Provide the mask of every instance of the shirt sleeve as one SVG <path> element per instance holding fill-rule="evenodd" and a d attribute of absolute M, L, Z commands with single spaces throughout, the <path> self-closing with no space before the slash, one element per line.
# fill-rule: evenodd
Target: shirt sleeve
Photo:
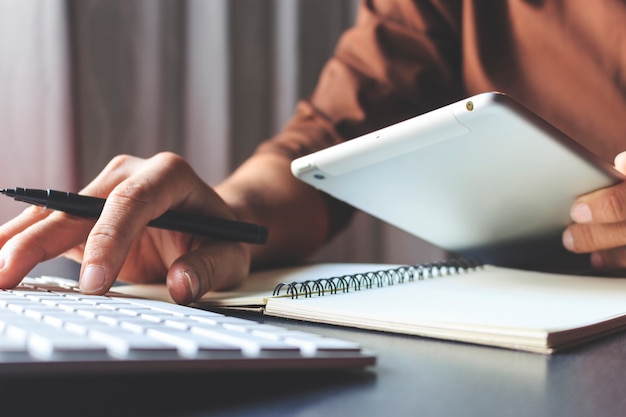
<path fill-rule="evenodd" d="M 419 114 L 461 98 L 462 86 L 461 76 L 460 1 L 443 2 L 411 0 L 363 0 L 360 5 L 355 25 L 344 33 L 338 43 L 333 56 L 324 66 L 315 89 L 310 97 L 299 102 L 292 118 L 278 135 L 260 145 L 256 151 L 279 153 L 292 159 L 333 145 Z M 335 233 L 347 223 L 351 209 L 329 197 L 328 204 L 332 221 L 331 227 Z"/>

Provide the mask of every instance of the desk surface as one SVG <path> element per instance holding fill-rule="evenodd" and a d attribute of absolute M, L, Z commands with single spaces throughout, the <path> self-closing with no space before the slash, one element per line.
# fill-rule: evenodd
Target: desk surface
<path fill-rule="evenodd" d="M 623 415 L 626 408 L 626 334 L 616 335 L 571 351 L 549 356 L 411 337 L 297 322 L 274 318 L 260 318 L 266 322 L 356 341 L 378 354 L 378 365 L 362 371 L 334 372 L 248 373 L 213 375 L 175 375 L 72 378 L 0 381 L 0 397 L 3 415 L 60 415 L 60 410 L 66 410 L 64 415 L 195 416 L 212 415 L 245 416 L 401 416 L 405 415 L 442 416 L 592 416 L 597 417 Z"/>

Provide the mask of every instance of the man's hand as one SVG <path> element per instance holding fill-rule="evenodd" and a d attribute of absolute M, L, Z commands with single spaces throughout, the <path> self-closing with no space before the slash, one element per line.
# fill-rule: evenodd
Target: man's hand
<path fill-rule="evenodd" d="M 569 250 L 576 253 L 591 253 L 591 262 L 594 267 L 602 269 L 626 269 L 626 181 L 617 185 L 596 191 L 580 197 L 576 200 L 571 209 L 571 217 L 574 223 L 567 227 L 563 234 L 563 244 Z M 615 157 L 615 168 L 626 175 L 626 151 Z"/>
<path fill-rule="evenodd" d="M 81 193 L 108 199 L 98 221 L 88 220 L 36 207 L 30 207 L 0 228 L 0 288 L 14 287 L 38 263 L 63 254 L 82 263 L 79 283 L 81 291 L 92 294 L 102 294 L 108 291 L 116 279 L 128 282 L 153 282 L 165 279 L 173 299 L 179 303 L 188 304 L 206 292 L 238 285 L 248 273 L 250 262 L 250 252 L 246 244 L 227 242 L 181 233 L 146 227 L 146 223 L 171 209 L 232 219 L 236 216 L 218 194 L 201 180 L 184 160 L 172 153 L 161 153 L 149 159 L 121 156 L 114 158 L 107 166 Z"/>

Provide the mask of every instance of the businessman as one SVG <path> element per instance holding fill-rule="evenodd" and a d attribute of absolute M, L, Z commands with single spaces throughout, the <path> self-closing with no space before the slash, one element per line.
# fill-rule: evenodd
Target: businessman
<path fill-rule="evenodd" d="M 127 281 L 165 281 L 174 300 L 186 305 L 205 292 L 235 286 L 246 278 L 250 268 L 296 262 L 313 254 L 349 222 L 353 210 L 303 184 L 291 177 L 289 166 L 292 158 L 323 148 L 476 93 L 495 90 L 509 94 L 604 159 L 626 173 L 626 103 L 626 3 L 617 1 L 554 0 L 464 1 L 368 0 L 361 3 L 356 24 L 340 38 L 335 53 L 323 70 L 314 94 L 299 103 L 292 119 L 277 136 L 263 143 L 227 180 L 213 188 L 204 183 L 182 158 L 166 152 L 145 160 L 127 155 L 116 157 L 81 193 L 108 198 L 101 216 L 96 222 L 32 206 L 0 228 L 0 287 L 13 287 L 37 263 L 63 254 L 82 263 L 79 288 L 86 293 L 105 293 L 116 279 Z M 574 253 L 588 253 L 595 268 L 618 270 L 626 267 L 626 183 L 580 197 L 571 208 L 572 224 L 563 231 L 563 246 Z M 148 221 L 171 209 L 218 216 L 267 225 L 271 230 L 268 243 L 261 246 L 222 241 L 146 227 Z"/>

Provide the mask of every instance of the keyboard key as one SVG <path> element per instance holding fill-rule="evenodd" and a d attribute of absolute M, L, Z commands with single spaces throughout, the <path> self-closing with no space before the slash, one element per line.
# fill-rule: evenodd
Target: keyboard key
<path fill-rule="evenodd" d="M 295 353 L 299 353 L 299 349 L 282 342 L 268 339 L 262 338 L 250 333 L 244 333 L 227 329 L 217 326 L 213 328 L 205 327 L 192 327 L 191 332 L 228 344 L 240 347 L 245 355 L 252 357 L 269 356 L 276 354 Z"/>
<path fill-rule="evenodd" d="M 156 300 L 132 299 L 128 299 L 128 302 L 136 306 L 141 306 L 156 311 L 166 312 L 180 316 L 207 317 L 216 317 L 220 316 L 224 318 L 223 314 L 198 309 L 191 307 L 168 303 Z"/>
<path fill-rule="evenodd" d="M 105 360 L 108 356 L 106 347 L 101 343 L 97 343 L 89 339 L 67 332 L 59 332 L 58 329 L 52 329 L 56 331 L 47 331 L 39 330 L 28 334 L 27 345 L 30 353 L 34 356 L 42 359 L 55 360 L 84 360 L 88 359 L 93 360 Z"/>
<path fill-rule="evenodd" d="M 30 356 L 25 341 L 17 341 L 0 334 L 0 361 L 12 362 L 29 360 Z"/>
<path fill-rule="evenodd" d="M 139 334 L 117 328 L 100 328 L 102 329 L 93 330 L 88 333 L 88 336 L 91 340 L 103 343 L 107 348 L 111 355 L 122 358 L 139 359 L 173 358 L 178 356 L 178 350 L 173 344 L 160 341 L 143 334 Z"/>
<path fill-rule="evenodd" d="M 333 353 L 334 354 L 341 352 L 351 354 L 359 351 L 360 347 L 358 344 L 341 340 L 330 338 L 325 338 L 313 336 L 309 336 L 303 337 L 300 335 L 293 336 L 287 335 L 284 340 L 287 344 L 298 346 L 302 350 L 303 354 L 309 355 Z"/>
<path fill-rule="evenodd" d="M 109 329 L 111 326 L 103 321 L 101 321 L 95 318 L 90 318 L 77 316 L 77 317 L 65 321 L 63 328 L 68 331 L 75 334 L 86 336 L 88 335 L 90 331 L 98 329 Z"/>
<path fill-rule="evenodd" d="M 235 357 L 241 353 L 241 349 L 237 346 L 210 339 L 198 334 L 182 330 L 158 328 L 154 327 L 147 330 L 147 335 L 163 342 L 175 345 L 182 355 L 192 357 L 197 357 L 201 356 L 205 357 L 210 356 Z"/>

